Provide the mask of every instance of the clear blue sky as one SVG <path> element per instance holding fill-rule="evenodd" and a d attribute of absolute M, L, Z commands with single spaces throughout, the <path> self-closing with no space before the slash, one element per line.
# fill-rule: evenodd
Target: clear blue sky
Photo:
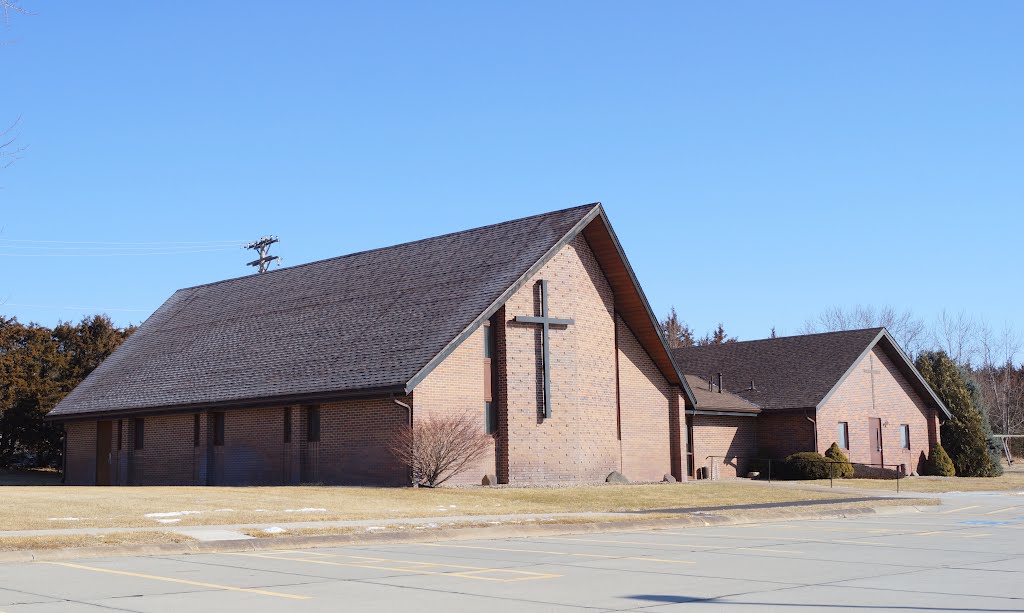
<path fill-rule="evenodd" d="M 245 274 L 249 253 L 239 249 L 130 257 L 10 257 L 9 253 L 40 253 L 12 240 L 95 241 L 233 241 L 278 233 L 276 252 L 290 265 L 594 201 L 603 201 L 653 307 L 662 315 L 671 304 L 700 332 L 721 321 L 744 340 L 798 329 L 805 320 L 829 305 L 888 304 L 930 317 L 945 307 L 1024 327 L 1021 246 L 1024 216 L 1024 2 L 450 3 L 221 2 L 190 4 L 22 0 L 33 16 L 16 15 L 0 38 L 0 124 L 19 117 L 23 158 L 0 174 L 0 314 L 51 324 L 101 309 L 120 323 L 140 322 L 177 288 Z"/>

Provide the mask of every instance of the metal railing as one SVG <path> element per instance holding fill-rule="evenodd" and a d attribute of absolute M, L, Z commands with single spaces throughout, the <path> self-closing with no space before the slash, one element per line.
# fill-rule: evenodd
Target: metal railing
<path fill-rule="evenodd" d="M 705 461 L 712 460 L 718 458 L 723 460 L 722 464 L 728 464 L 727 460 L 744 460 L 763 463 L 767 463 L 767 482 L 772 483 L 772 468 L 773 462 L 781 463 L 785 463 L 784 459 L 779 459 L 743 456 L 722 456 L 710 455 L 705 457 Z M 900 492 L 900 482 L 901 478 L 904 474 L 903 464 L 867 463 L 856 463 L 857 465 L 875 467 L 879 467 L 884 470 L 887 468 L 894 468 L 897 494 Z M 830 488 L 834 486 L 834 472 L 833 465 L 838 464 L 855 464 L 853 463 L 824 459 L 815 461 L 827 463 L 829 467 L 829 476 Z M 710 463 L 707 465 L 708 476 L 708 480 L 714 480 L 714 471 Z"/>

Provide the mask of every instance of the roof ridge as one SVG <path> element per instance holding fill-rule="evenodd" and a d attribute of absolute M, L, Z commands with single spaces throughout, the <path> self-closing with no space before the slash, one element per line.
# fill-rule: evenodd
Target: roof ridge
<path fill-rule="evenodd" d="M 520 218 L 512 219 L 441 234 L 381 247 L 372 248 L 332 257 L 303 263 L 267 271 L 260 274 L 272 274 L 296 269 L 312 265 L 324 263 L 367 254 L 416 244 L 432 240 L 447 238 L 477 231 L 489 229 L 503 225 L 527 221 L 533 219 L 555 215 L 578 209 L 590 209 L 601 205 L 600 201 L 546 212 Z M 180 288 L 176 291 L 197 289 L 252 278 L 257 275 L 250 274 Z"/>
<path fill-rule="evenodd" d="M 712 345 L 695 345 L 687 347 L 679 347 L 674 350 L 704 349 L 710 347 L 720 347 L 733 346 L 745 344 L 762 343 L 782 340 L 834 335 L 849 334 L 860 332 L 873 332 L 877 333 L 887 328 L 881 326 L 876 327 L 841 330 L 784 336 L 772 337 L 760 339 L 754 339 L 743 341 L 733 341 Z"/>

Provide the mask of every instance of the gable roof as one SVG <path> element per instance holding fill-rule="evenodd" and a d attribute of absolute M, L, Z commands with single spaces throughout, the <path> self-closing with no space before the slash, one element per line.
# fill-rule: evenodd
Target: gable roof
<path fill-rule="evenodd" d="M 949 415 L 948 410 L 921 377 L 910 360 L 884 328 L 865 329 L 776 338 L 674 349 L 672 355 L 683 371 L 705 377 L 723 375 L 723 387 L 766 410 L 808 409 L 820 407 L 846 378 L 863 357 L 877 345 L 887 353 L 915 389 L 927 403 Z"/>
<path fill-rule="evenodd" d="M 415 385 L 504 303 L 506 299 L 566 243 L 598 219 L 611 231 L 601 205 L 596 203 L 441 236 L 179 290 L 151 315 L 129 339 L 49 413 L 50 418 L 318 401 L 337 398 L 409 393 Z M 683 385 L 659 331 L 655 337 L 662 340 L 660 366 L 670 382 Z M 647 334 L 645 346 L 652 357 L 660 353 Z M 638 285 L 632 290 L 647 304 Z"/>
<path fill-rule="evenodd" d="M 686 374 L 685 378 L 697 401 L 691 410 L 700 413 L 739 413 L 755 415 L 761 412 L 760 408 L 755 404 L 727 390 L 719 390 L 716 386 L 710 385 L 707 379 L 696 375 Z"/>

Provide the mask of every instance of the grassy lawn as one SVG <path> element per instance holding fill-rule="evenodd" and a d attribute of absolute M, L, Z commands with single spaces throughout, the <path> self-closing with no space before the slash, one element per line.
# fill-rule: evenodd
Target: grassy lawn
<path fill-rule="evenodd" d="M 572 512 L 622 512 L 677 507 L 696 507 L 825 499 L 846 496 L 841 492 L 805 491 L 738 482 L 717 482 L 664 485 L 587 486 L 558 488 L 434 489 L 306 486 L 294 487 L 95 487 L 29 486 L 4 489 L 4 504 L 0 505 L 0 530 L 12 530 L 94 527 L 145 527 L 369 519 Z"/>
<path fill-rule="evenodd" d="M 119 532 L 96 535 L 29 536 L 0 538 L 0 551 L 14 551 L 26 549 L 58 549 L 118 545 L 161 544 L 168 543 L 181 543 L 195 541 L 191 537 L 171 532 L 166 532 L 146 531 L 148 532 Z"/>
<path fill-rule="evenodd" d="M 912 477 L 900 480 L 900 490 L 908 492 L 935 493 L 977 491 L 1024 491 L 1024 471 L 1007 471 L 1002 476 L 992 478 L 950 477 Z M 895 491 L 896 484 L 893 480 L 855 479 L 836 479 L 834 483 L 836 488 L 843 487 L 878 490 Z M 814 483 L 828 486 L 828 480 L 804 481 L 800 483 Z"/>

